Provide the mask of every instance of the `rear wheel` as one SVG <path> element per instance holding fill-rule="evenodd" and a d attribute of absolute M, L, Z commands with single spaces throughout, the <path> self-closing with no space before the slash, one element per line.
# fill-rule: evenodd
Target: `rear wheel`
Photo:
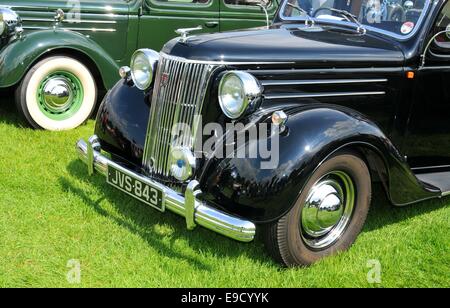
<path fill-rule="evenodd" d="M 97 97 L 97 89 L 95 81 L 91 73 L 87 67 L 79 61 L 69 57 L 63 56 L 53 56 L 42 60 L 29 70 L 16 91 L 16 104 L 19 111 L 31 126 L 35 128 L 55 131 L 72 129 L 77 127 L 84 123 L 90 116 L 95 108 Z"/>
<path fill-rule="evenodd" d="M 318 168 L 309 181 L 291 211 L 275 223 L 266 226 L 264 237 L 266 247 L 275 259 L 287 266 L 309 265 L 322 258 L 347 249 L 354 243 L 364 224 L 369 210 L 371 199 L 371 183 L 370 174 L 366 164 L 359 156 L 351 152 L 346 152 L 332 156 Z"/>

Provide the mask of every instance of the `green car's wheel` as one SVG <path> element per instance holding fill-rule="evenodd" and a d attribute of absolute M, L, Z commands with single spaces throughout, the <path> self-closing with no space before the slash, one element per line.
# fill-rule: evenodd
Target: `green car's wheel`
<path fill-rule="evenodd" d="M 354 243 L 364 224 L 369 210 L 371 198 L 371 177 L 366 164 L 357 154 L 350 152 L 342 152 L 331 157 L 320 166 L 309 180 L 292 210 L 278 221 L 266 227 L 264 239 L 267 248 L 274 258 L 287 266 L 309 265 L 322 258 L 347 249 Z"/>
<path fill-rule="evenodd" d="M 95 108 L 97 97 L 97 89 L 95 81 L 91 73 L 87 67 L 79 61 L 69 57 L 63 56 L 53 56 L 42 60 L 29 70 L 16 91 L 16 103 L 19 111 L 33 128 L 55 131 L 72 129 L 77 127 L 84 123 L 90 116 Z"/>

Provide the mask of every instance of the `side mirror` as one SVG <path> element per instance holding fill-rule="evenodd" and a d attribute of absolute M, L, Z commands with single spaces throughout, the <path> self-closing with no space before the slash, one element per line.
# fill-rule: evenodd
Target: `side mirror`
<path fill-rule="evenodd" d="M 421 64 L 419 68 L 420 69 L 424 68 L 425 66 L 426 60 L 426 56 L 431 47 L 432 44 L 439 36 L 445 34 L 450 40 L 450 23 L 446 28 L 446 30 L 441 31 L 435 34 L 429 41 L 426 46 L 422 55 L 421 56 Z"/>

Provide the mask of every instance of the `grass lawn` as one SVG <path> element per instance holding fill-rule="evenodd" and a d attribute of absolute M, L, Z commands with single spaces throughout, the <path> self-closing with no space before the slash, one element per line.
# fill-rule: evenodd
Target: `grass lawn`
<path fill-rule="evenodd" d="M 93 121 L 74 131 L 58 133 L 30 130 L 16 115 L 9 94 L 0 93 L 0 287 L 240 287 L 450 287 L 450 199 L 437 200 L 403 208 L 392 208 L 378 189 L 365 229 L 350 251 L 322 261 L 309 268 L 282 269 L 267 256 L 260 240 L 247 244 L 238 243 L 200 228 L 193 232 L 186 231 L 184 219 L 171 213 L 161 214 L 144 206 L 106 185 L 100 176 L 88 177 L 85 166 L 77 160 L 73 145 L 79 137 L 88 137 L 93 131 Z M 367 280 L 369 259 L 381 262 L 381 284 L 370 284 Z M 67 277 L 69 260 L 78 260 L 81 267 L 81 284 L 69 284 Z"/>

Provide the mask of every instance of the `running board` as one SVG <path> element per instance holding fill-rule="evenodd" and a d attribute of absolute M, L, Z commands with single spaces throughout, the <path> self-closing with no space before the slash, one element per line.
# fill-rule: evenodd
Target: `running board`
<path fill-rule="evenodd" d="M 416 174 L 416 177 L 421 181 L 427 184 L 435 187 L 440 189 L 442 193 L 442 196 L 445 196 L 450 195 L 450 172 L 439 172 L 437 173 L 432 173 Z"/>

